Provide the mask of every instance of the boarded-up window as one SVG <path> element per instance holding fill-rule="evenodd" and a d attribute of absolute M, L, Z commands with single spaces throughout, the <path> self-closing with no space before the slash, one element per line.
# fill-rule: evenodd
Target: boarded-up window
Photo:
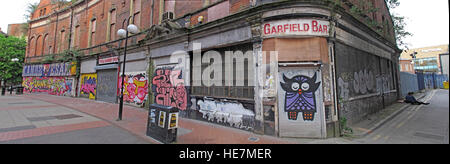
<path fill-rule="evenodd" d="M 191 64 L 193 73 L 191 79 L 191 84 L 194 84 L 191 89 L 192 96 L 203 96 L 219 98 L 253 99 L 254 97 L 253 79 L 254 73 L 252 49 L 253 48 L 251 44 L 244 44 L 242 45 L 224 48 L 215 49 L 208 51 L 202 53 L 202 59 L 204 61 L 205 55 L 213 51 L 217 55 L 211 55 L 210 62 L 201 62 L 203 63 L 194 62 Z M 201 79 L 199 76 L 193 77 L 199 72 L 193 72 L 201 70 Z M 206 69 L 211 69 L 211 67 L 215 67 L 209 76 L 208 74 L 210 72 Z M 236 58 L 228 55 L 241 56 Z M 222 76 L 219 78 L 214 76 Z M 195 84 L 200 84 L 200 86 L 196 85 Z"/>

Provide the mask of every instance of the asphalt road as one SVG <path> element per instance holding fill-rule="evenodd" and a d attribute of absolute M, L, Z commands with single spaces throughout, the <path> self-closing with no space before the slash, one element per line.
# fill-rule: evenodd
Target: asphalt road
<path fill-rule="evenodd" d="M 353 142 L 367 144 L 449 144 L 449 90 L 435 90 L 423 100 L 430 103 L 429 105 L 412 106 L 405 110 L 382 126 L 370 134 L 362 138 L 354 140 Z"/>

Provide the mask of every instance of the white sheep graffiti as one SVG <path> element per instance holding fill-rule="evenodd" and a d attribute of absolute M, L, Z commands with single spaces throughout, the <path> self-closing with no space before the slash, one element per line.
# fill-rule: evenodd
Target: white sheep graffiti
<path fill-rule="evenodd" d="M 208 120 L 212 122 L 216 119 L 218 123 L 227 123 L 231 126 L 238 128 L 252 129 L 251 128 L 253 127 L 244 126 L 243 121 L 244 116 L 253 117 L 256 115 L 251 111 L 247 109 L 245 109 L 241 103 L 227 102 L 220 102 L 209 100 L 200 100 L 196 103 L 200 108 L 199 112 L 203 114 L 203 118 Z"/>

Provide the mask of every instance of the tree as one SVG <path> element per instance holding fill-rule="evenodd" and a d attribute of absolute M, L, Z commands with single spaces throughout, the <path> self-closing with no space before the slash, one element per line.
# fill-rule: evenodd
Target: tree
<path fill-rule="evenodd" d="M 34 3 L 28 3 L 26 11 L 26 14 L 24 15 L 25 19 L 29 21 L 32 17 L 32 13 L 33 15 L 36 10 L 39 4 L 38 2 Z"/>
<path fill-rule="evenodd" d="M 24 59 L 26 50 L 26 43 L 25 39 L 21 39 L 13 37 L 7 37 L 3 35 L 0 35 L 0 80 L 13 84 L 20 84 L 22 80 L 21 73 L 22 75 Z M 13 59 L 18 59 L 18 61 L 14 61 Z"/>
<path fill-rule="evenodd" d="M 391 16 L 393 21 L 395 36 L 397 43 L 398 47 L 402 49 L 408 49 L 408 43 L 405 42 L 404 39 L 409 36 L 413 36 L 413 34 L 407 31 L 406 32 L 405 25 L 406 27 L 405 17 L 391 12 Z M 393 10 L 400 5 L 400 4 L 399 0 L 385 0 L 387 4 L 387 5 L 391 11 Z"/>

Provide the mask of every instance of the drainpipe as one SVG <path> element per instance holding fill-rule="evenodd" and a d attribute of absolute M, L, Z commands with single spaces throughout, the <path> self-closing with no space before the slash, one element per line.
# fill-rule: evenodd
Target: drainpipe
<path fill-rule="evenodd" d="M 342 127 L 340 124 L 341 120 L 340 119 L 341 114 L 338 106 L 339 104 L 338 93 L 337 91 L 339 87 L 338 88 L 336 77 L 336 52 L 336 38 L 337 40 L 336 33 L 336 29 L 338 25 L 338 20 L 340 17 L 340 15 L 335 16 L 337 17 L 331 18 L 330 22 L 335 24 L 334 26 L 334 30 L 332 34 L 332 37 L 330 38 L 333 45 L 332 46 L 332 51 L 330 54 L 333 56 L 330 56 L 331 62 L 331 75 L 333 86 L 333 98 L 334 110 L 337 115 L 337 120 L 339 132 L 339 135 L 341 135 L 342 131 Z"/>
<path fill-rule="evenodd" d="M 150 27 L 153 26 L 154 22 L 153 23 L 154 11 L 154 2 L 155 4 L 154 0 L 152 0 L 151 10 L 150 23 Z"/>
<path fill-rule="evenodd" d="M 72 37 L 73 23 L 73 16 L 74 12 L 73 10 L 73 6 L 71 6 L 71 15 L 70 26 L 69 30 L 70 28 L 69 34 L 69 36 L 68 43 L 69 41 L 68 50 L 72 49 L 71 48 Z"/>

